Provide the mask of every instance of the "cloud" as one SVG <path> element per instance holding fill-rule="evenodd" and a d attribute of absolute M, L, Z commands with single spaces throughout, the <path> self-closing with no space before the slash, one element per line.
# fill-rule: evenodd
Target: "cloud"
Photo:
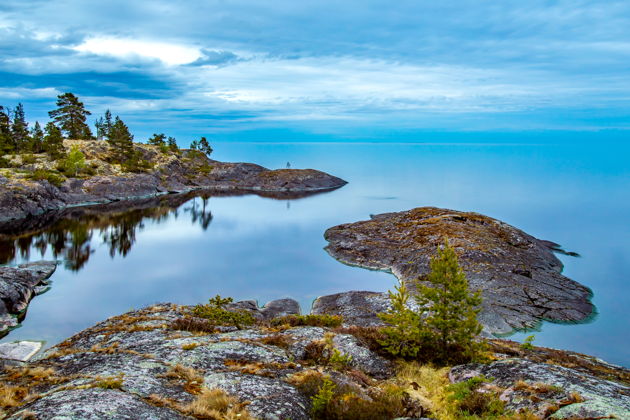
<path fill-rule="evenodd" d="M 198 48 L 170 43 L 147 40 L 101 37 L 93 37 L 86 40 L 79 45 L 72 48 L 76 51 L 98 55 L 110 56 L 123 59 L 134 59 L 138 57 L 152 59 L 156 59 L 167 65 L 178 65 L 191 63 L 201 58 L 202 54 Z"/>
<path fill-rule="evenodd" d="M 219 1 L 192 1 L 183 6 L 161 0 L 132 2 L 115 0 L 100 3 L 66 0 L 51 2 L 6 0 L 0 8 L 0 86 L 8 99 L 27 98 L 30 91 L 50 92 L 50 97 L 31 95 L 35 110 L 54 103 L 54 92 L 71 90 L 93 105 L 97 113 L 105 106 L 126 114 L 136 130 L 153 130 L 149 124 L 171 124 L 172 128 L 227 130 L 285 129 L 306 132 L 350 133 L 358 128 L 380 130 L 416 129 L 455 130 L 579 127 L 586 129 L 622 126 L 630 108 L 630 6 L 626 1 L 612 0 L 605 3 L 584 0 L 479 2 L 465 0 L 443 3 L 402 0 L 394 7 L 380 0 L 299 2 L 279 0 L 267 4 L 251 0 Z"/>

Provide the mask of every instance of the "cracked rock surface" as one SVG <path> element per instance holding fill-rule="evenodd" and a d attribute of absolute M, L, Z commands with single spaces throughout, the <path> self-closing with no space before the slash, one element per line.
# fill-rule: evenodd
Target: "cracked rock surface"
<path fill-rule="evenodd" d="M 421 207 L 407 211 L 375 215 L 369 220 L 335 226 L 325 231 L 325 238 L 329 243 L 326 249 L 330 255 L 344 263 L 371 269 L 390 271 L 413 290 L 415 280 L 429 273 L 430 258 L 436 254 L 436 249 L 447 238 L 456 251 L 461 265 L 466 273 L 471 289 L 481 290 L 483 299 L 483 307 L 479 317 L 486 333 L 503 334 L 519 329 L 535 327 L 542 320 L 557 322 L 580 322 L 594 313 L 594 307 L 590 301 L 592 294 L 588 288 L 562 275 L 562 263 L 554 254 L 560 247 L 556 244 L 538 239 L 514 227 L 495 219 L 475 213 L 457 211 L 432 207 Z M 360 300 L 368 304 L 357 308 L 354 317 L 367 324 L 379 322 L 373 311 L 383 306 L 386 294 L 367 296 L 350 296 L 343 294 L 314 303 L 318 313 L 334 313 L 348 307 L 341 301 Z"/>
<path fill-rule="evenodd" d="M 20 265 L 16 267 L 0 266 L 0 336 L 4 336 L 10 329 L 18 326 L 20 320 L 33 297 L 48 290 L 49 284 L 47 280 L 55 271 L 57 263 L 48 261 L 41 261 Z"/>

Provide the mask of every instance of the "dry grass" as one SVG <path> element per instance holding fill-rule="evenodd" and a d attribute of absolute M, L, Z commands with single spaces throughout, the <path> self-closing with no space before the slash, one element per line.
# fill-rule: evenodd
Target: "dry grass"
<path fill-rule="evenodd" d="M 436 368 L 426 365 L 421 365 L 415 362 L 406 362 L 398 365 L 397 372 L 394 381 L 408 393 L 411 398 L 420 402 L 423 407 L 431 413 L 429 417 L 435 418 L 439 420 L 456 420 L 456 410 L 453 404 L 449 400 L 450 393 L 447 389 L 449 382 L 447 376 L 449 368 Z"/>
<path fill-rule="evenodd" d="M 208 320 L 200 318 L 188 317 L 179 318 L 170 324 L 170 328 L 175 330 L 186 331 L 194 333 L 212 334 L 216 331 L 216 327 L 214 323 Z"/>
<path fill-rule="evenodd" d="M 16 407 L 20 405 L 27 399 L 29 395 L 27 387 L 9 385 L 4 383 L 0 383 L 0 406 L 4 409 Z"/>
<path fill-rule="evenodd" d="M 192 350 L 198 347 L 199 345 L 199 343 L 192 342 L 190 343 L 184 344 L 182 345 L 182 349 L 188 351 L 188 350 Z"/>
<path fill-rule="evenodd" d="M 249 413 L 246 408 L 247 404 L 241 403 L 235 398 L 228 395 L 225 391 L 218 389 L 209 389 L 205 388 L 198 394 L 197 398 L 188 404 L 180 407 L 180 411 L 196 418 L 218 420 L 255 420 Z"/>
<path fill-rule="evenodd" d="M 291 369 L 295 369 L 297 365 L 293 362 L 281 363 L 274 362 L 272 363 L 254 362 L 243 360 L 226 359 L 224 363 L 228 368 L 229 370 L 236 371 L 245 374 L 249 374 L 267 377 L 276 377 L 279 370 Z"/>
<path fill-rule="evenodd" d="M 171 380 L 183 382 L 183 386 L 186 391 L 192 394 L 198 394 L 201 390 L 204 380 L 203 376 L 198 371 L 193 368 L 184 366 L 180 364 L 177 364 L 170 367 L 168 371 L 160 376 Z"/>
<path fill-rule="evenodd" d="M 539 382 L 537 383 L 531 384 L 522 380 L 517 380 L 513 386 L 513 389 L 517 391 L 524 391 L 528 392 L 532 394 L 539 394 L 560 393 L 564 391 L 560 388 L 553 385 Z"/>
<path fill-rule="evenodd" d="M 95 386 L 99 388 L 106 389 L 118 389 L 122 388 L 123 382 L 123 374 L 115 376 L 103 377 L 95 377 Z"/>
<path fill-rule="evenodd" d="M 270 345 L 286 349 L 292 344 L 293 340 L 289 336 L 280 334 L 273 334 L 275 335 L 266 336 L 260 339 L 260 343 L 267 345 Z"/>
<path fill-rule="evenodd" d="M 316 395 L 323 383 L 324 379 L 324 375 L 319 371 L 312 369 L 303 370 L 287 377 L 286 381 L 296 387 L 300 392 L 309 397 Z"/>

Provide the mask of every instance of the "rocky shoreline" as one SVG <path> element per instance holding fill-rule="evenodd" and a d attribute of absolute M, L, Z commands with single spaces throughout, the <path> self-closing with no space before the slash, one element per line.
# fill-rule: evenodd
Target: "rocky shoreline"
<path fill-rule="evenodd" d="M 6 409 L 7 418 L 68 419 L 137 418 L 170 419 L 205 418 L 193 409 L 194 402 L 208 390 L 220 390 L 238 400 L 253 418 L 302 420 L 311 418 L 313 399 L 305 378 L 330 377 L 335 384 L 370 407 L 387 388 L 395 387 L 405 394 L 400 410 L 411 417 L 432 416 L 431 402 L 424 399 L 421 386 L 401 374 L 400 367 L 369 348 L 356 329 L 314 326 L 294 326 L 273 322 L 277 317 L 300 313 L 298 303 L 287 298 L 269 303 L 262 308 L 250 301 L 233 304 L 230 308 L 250 311 L 258 321 L 256 325 L 240 328 L 215 326 L 202 331 L 207 320 L 194 317 L 191 307 L 161 304 L 111 318 L 77 334 L 43 353 L 30 363 L 5 366 L 0 378 L 4 387 L 21 387 L 23 393 L 14 406 Z M 624 418 L 630 411 L 630 371 L 583 355 L 540 348 L 524 352 L 514 343 L 497 339 L 493 345 L 495 362 L 455 366 L 439 374 L 453 383 L 462 383 L 471 378 L 486 377 L 483 387 L 497 394 L 510 410 L 526 409 L 540 418 Z M 341 366 L 315 353 L 314 349 L 337 352 L 346 359 Z"/>
<path fill-rule="evenodd" d="M 331 256 L 344 263 L 370 269 L 389 271 L 413 290 L 415 280 L 429 273 L 429 260 L 446 238 L 458 254 L 460 263 L 467 276 L 471 289 L 480 290 L 483 298 L 482 309 L 479 318 L 487 334 L 507 334 L 517 329 L 535 328 L 542 320 L 554 322 L 582 322 L 595 313 L 595 308 L 590 301 L 592 293 L 588 288 L 562 275 L 563 265 L 553 253 L 561 249 L 555 243 L 538 239 L 501 221 L 475 213 L 428 207 L 422 207 L 407 211 L 376 215 L 370 220 L 336 226 L 325 231 L 325 238 L 329 243 L 326 249 Z M 387 304 L 387 294 L 364 292 L 362 296 L 352 292 L 329 297 L 315 306 L 318 313 L 341 313 L 349 301 L 356 301 L 352 307 L 361 309 L 353 314 L 343 313 L 347 319 L 367 325 L 378 325 L 379 321 L 373 314 Z"/>
<path fill-rule="evenodd" d="M 88 177 L 66 179 L 59 185 L 53 185 L 47 180 L 33 180 L 7 172 L 0 175 L 0 222 L 20 219 L 70 207 L 106 203 L 122 200 L 144 199 L 170 193 L 184 193 L 196 190 L 221 193 L 250 193 L 281 198 L 290 198 L 306 194 L 332 190 L 345 185 L 346 181 L 323 172 L 311 169 L 287 169 L 271 170 L 252 163 L 229 163 L 212 160 L 200 152 L 185 150 L 179 155 L 163 155 L 155 147 L 139 144 L 134 145 L 136 152 L 140 153 L 147 162 L 154 162 L 154 167 L 145 173 L 121 173 L 119 169 L 103 160 L 109 148 L 105 142 L 69 140 L 65 142 L 80 145 L 87 160 L 95 168 L 96 174 Z M 23 166 L 25 171 L 39 168 L 35 164 Z"/>

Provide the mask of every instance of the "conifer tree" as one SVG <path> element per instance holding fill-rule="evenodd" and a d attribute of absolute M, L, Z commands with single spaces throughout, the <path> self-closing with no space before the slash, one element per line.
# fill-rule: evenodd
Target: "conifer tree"
<path fill-rule="evenodd" d="M 10 153 L 14 150 L 14 145 L 11 130 L 11 121 L 9 113 L 3 106 L 0 106 L 0 156 Z"/>
<path fill-rule="evenodd" d="M 29 152 L 30 141 L 28 127 L 28 123 L 26 122 L 24 109 L 22 104 L 18 103 L 13 112 L 13 117 L 11 125 L 11 135 L 16 151 L 21 153 L 25 152 Z"/>
<path fill-rule="evenodd" d="M 148 139 L 147 144 L 157 146 L 162 146 L 166 145 L 166 138 L 165 134 L 161 133 L 159 134 L 155 133 Z"/>
<path fill-rule="evenodd" d="M 107 140 L 113 148 L 115 160 L 121 163 L 132 157 L 133 153 L 133 136 L 124 122 L 117 116 L 111 129 Z"/>
<path fill-rule="evenodd" d="M 197 149 L 209 156 L 213 151 L 212 147 L 209 144 L 206 138 L 202 136 L 198 144 Z"/>
<path fill-rule="evenodd" d="M 104 132 L 104 136 L 105 138 L 109 138 L 111 130 L 113 126 L 112 116 L 111 112 L 108 108 L 105 112 L 104 117 L 104 124 L 103 128 Z"/>
<path fill-rule="evenodd" d="M 36 122 L 32 130 L 30 135 L 31 151 L 34 153 L 40 153 L 44 151 L 44 133 L 39 123 L 40 122 Z"/>
<path fill-rule="evenodd" d="M 49 112 L 49 116 L 54 119 L 54 121 L 66 134 L 69 139 L 91 139 L 92 135 L 89 127 L 86 123 L 86 117 L 92 114 L 84 108 L 84 104 L 73 94 L 68 92 L 58 96 L 56 104 L 58 108 Z"/>
<path fill-rule="evenodd" d="M 430 260 L 430 274 L 416 281 L 416 291 L 414 297 L 418 306 L 418 310 L 411 310 L 408 304 L 410 296 L 404 284 L 396 288 L 396 292 L 390 292 L 391 310 L 378 316 L 391 326 L 383 328 L 384 338 L 381 343 L 390 353 L 408 358 L 424 357 L 440 363 L 463 362 L 473 359 L 479 352 L 482 345 L 474 339 L 481 331 L 481 326 L 477 320 L 481 298 L 479 292 L 470 292 L 465 274 L 459 264 L 454 250 L 447 241 L 438 250 L 436 256 Z"/>
<path fill-rule="evenodd" d="M 52 122 L 48 122 L 45 128 L 46 135 L 44 137 L 43 147 L 46 153 L 53 159 L 59 159 L 65 155 L 65 148 L 63 144 L 63 139 L 62 134 L 59 128 Z"/>
<path fill-rule="evenodd" d="M 176 140 L 174 137 L 168 137 L 167 144 L 169 149 L 174 152 L 178 152 L 179 150 Z"/>

